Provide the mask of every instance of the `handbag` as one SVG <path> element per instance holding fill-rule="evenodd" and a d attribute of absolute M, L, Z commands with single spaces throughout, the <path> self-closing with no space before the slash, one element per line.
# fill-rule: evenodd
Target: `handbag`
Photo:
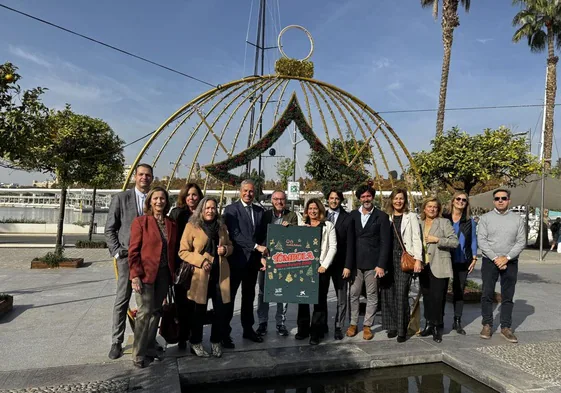
<path fill-rule="evenodd" d="M 392 225 L 396 234 L 396 236 L 400 243 L 402 249 L 402 253 L 400 267 L 401 265 L 401 270 L 406 273 L 413 273 L 414 271 L 415 264 L 416 262 L 413 256 L 407 252 L 401 239 L 401 238 L 397 232 L 395 225 Z"/>
<path fill-rule="evenodd" d="M 174 291 L 171 285 L 168 290 L 168 299 L 167 304 L 163 305 L 162 315 L 160 323 L 160 327 L 159 331 L 160 335 L 164 338 L 166 342 L 170 344 L 176 344 L 179 340 L 180 332 L 179 319 L 177 313 L 177 309 L 175 301 L 175 296 Z"/>
<path fill-rule="evenodd" d="M 174 283 L 176 285 L 183 285 L 188 291 L 190 288 L 191 282 L 195 267 L 187 262 L 181 261 L 180 265 L 176 272 Z"/>

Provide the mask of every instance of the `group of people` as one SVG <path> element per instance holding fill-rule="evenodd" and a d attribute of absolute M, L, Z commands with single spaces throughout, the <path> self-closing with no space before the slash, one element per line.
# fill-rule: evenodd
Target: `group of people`
<path fill-rule="evenodd" d="M 343 197 L 341 190 L 332 190 L 326 195 L 327 209 L 321 199 L 313 198 L 306 202 L 301 225 L 321 228 L 321 247 L 319 261 L 318 303 L 314 305 L 298 304 L 296 340 L 308 339 L 311 345 L 318 345 L 328 331 L 327 297 L 331 281 L 337 297 L 336 312 L 334 319 L 334 339 L 339 340 L 358 335 L 360 296 L 365 292 L 367 302 L 362 328 L 362 338 L 369 341 L 374 335 L 372 328 L 379 301 L 382 309 L 382 326 L 389 337 L 406 342 L 410 315 L 409 292 L 412 279 L 418 275 L 422 295 L 426 325 L 420 334 L 441 343 L 448 280 L 453 279 L 454 309 L 453 330 L 465 335 L 462 325 L 463 295 L 468 275 L 476 266 L 478 245 L 483 255 L 482 338 L 490 338 L 493 330 L 492 305 L 496 281 L 501 279 L 501 333 L 508 341 L 517 342 L 511 330 L 512 303 L 517 273 L 517 259 L 525 244 L 525 230 L 522 218 L 509 211 L 509 190 L 499 190 L 494 193 L 495 209 L 480 218 L 478 231 L 470 214 L 468 194 L 456 192 L 445 212 L 437 197 L 425 198 L 420 209 L 420 221 L 416 212 L 410 210 L 407 190 L 393 189 L 384 211 L 374 206 L 375 189 L 363 184 L 354 192 L 361 206 L 349 213 L 342 207 Z M 251 179 L 241 182 L 239 201 L 226 206 L 221 216 L 216 198 L 204 196 L 198 184 L 188 183 L 180 191 L 176 207 L 170 213 L 170 197 L 164 188 L 151 186 L 153 171 L 148 164 L 139 164 L 134 171 L 135 188 L 116 194 L 111 203 L 106 228 L 109 251 L 116 260 L 118 277 L 113 319 L 112 344 L 109 357 L 115 359 L 121 356 L 129 301 L 134 291 L 137 308 L 134 333 L 133 362 L 140 369 L 161 356 L 156 337 L 163 304 L 170 287 L 174 288 L 180 326 L 179 349 L 186 349 L 189 340 L 191 352 L 200 357 L 221 356 L 223 348 L 235 348 L 231 325 L 236 297 L 241 287 L 241 307 L 240 316 L 244 339 L 261 343 L 268 331 L 269 304 L 264 301 L 265 266 L 268 253 L 266 242 L 268 225 L 296 226 L 299 222 L 297 214 L 287 209 L 285 191 L 277 190 L 270 196 L 273 208 L 267 211 L 254 202 L 255 187 Z M 203 326 L 207 318 L 207 303 L 210 298 L 213 304 L 210 353 L 202 346 Z M 281 336 L 290 335 L 285 322 L 288 304 L 278 303 L 275 317 L 276 333 Z M 177 268 L 186 263 L 193 268 L 188 284 L 174 284 Z M 402 270 L 402 257 L 405 252 L 414 258 L 414 269 Z M 254 304 L 257 285 L 258 289 L 258 325 L 255 331 Z M 350 324 L 344 333 L 347 312 L 350 316 Z"/>

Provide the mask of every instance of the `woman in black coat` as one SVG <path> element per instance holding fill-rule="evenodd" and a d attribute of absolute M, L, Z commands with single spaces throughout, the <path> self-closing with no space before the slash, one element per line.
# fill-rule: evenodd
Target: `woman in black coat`
<path fill-rule="evenodd" d="M 187 183 L 181 189 L 178 197 L 177 206 L 170 211 L 169 218 L 176 222 L 177 228 L 177 239 L 181 239 L 185 228 L 191 216 L 197 207 L 199 203 L 203 198 L 203 194 L 201 188 L 195 183 Z M 189 339 L 191 330 L 189 321 L 194 309 L 194 304 L 187 299 L 187 291 L 185 285 L 174 285 L 180 331 L 178 346 L 179 349 L 186 349 L 186 343 Z M 178 255 L 180 242 L 178 241 L 176 247 L 177 262 L 176 267 L 181 263 Z"/>

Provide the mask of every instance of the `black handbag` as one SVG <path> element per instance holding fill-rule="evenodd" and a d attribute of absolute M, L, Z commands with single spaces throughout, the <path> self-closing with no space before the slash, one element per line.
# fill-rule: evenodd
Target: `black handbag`
<path fill-rule="evenodd" d="M 180 265 L 176 272 L 174 284 L 184 286 L 187 290 L 191 287 L 191 282 L 195 267 L 192 265 L 182 260 Z"/>
<path fill-rule="evenodd" d="M 179 320 L 177 312 L 177 307 L 175 301 L 175 296 L 174 291 L 171 285 L 168 291 L 168 299 L 167 303 L 163 307 L 162 315 L 160 323 L 160 335 L 165 339 L 167 343 L 171 344 L 175 344 L 179 341 L 180 331 Z"/>

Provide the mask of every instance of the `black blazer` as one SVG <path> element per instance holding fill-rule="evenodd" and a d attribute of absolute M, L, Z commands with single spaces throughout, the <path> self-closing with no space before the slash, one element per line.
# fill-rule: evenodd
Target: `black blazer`
<path fill-rule="evenodd" d="M 355 253 L 356 269 L 373 270 L 376 266 L 387 270 L 391 251 L 391 233 L 389 217 L 386 213 L 376 208 L 375 207 L 364 228 L 362 227 L 361 218 L 361 214 L 359 210 L 353 210 L 350 214 L 352 218 L 355 231 Z"/>
<path fill-rule="evenodd" d="M 338 217 L 335 226 L 337 241 L 337 252 L 330 268 L 340 270 L 346 268 L 353 270 L 355 263 L 355 230 L 351 215 L 342 208 L 340 208 Z"/>
<path fill-rule="evenodd" d="M 223 217 L 235 250 L 228 259 L 231 266 L 238 267 L 245 267 L 250 263 L 255 263 L 256 258 L 261 254 L 254 250 L 255 244 L 261 244 L 265 241 L 266 235 L 266 229 L 263 225 L 263 219 L 264 209 L 258 205 L 252 204 L 255 227 L 251 224 L 251 219 L 240 200 L 225 207 Z"/>

